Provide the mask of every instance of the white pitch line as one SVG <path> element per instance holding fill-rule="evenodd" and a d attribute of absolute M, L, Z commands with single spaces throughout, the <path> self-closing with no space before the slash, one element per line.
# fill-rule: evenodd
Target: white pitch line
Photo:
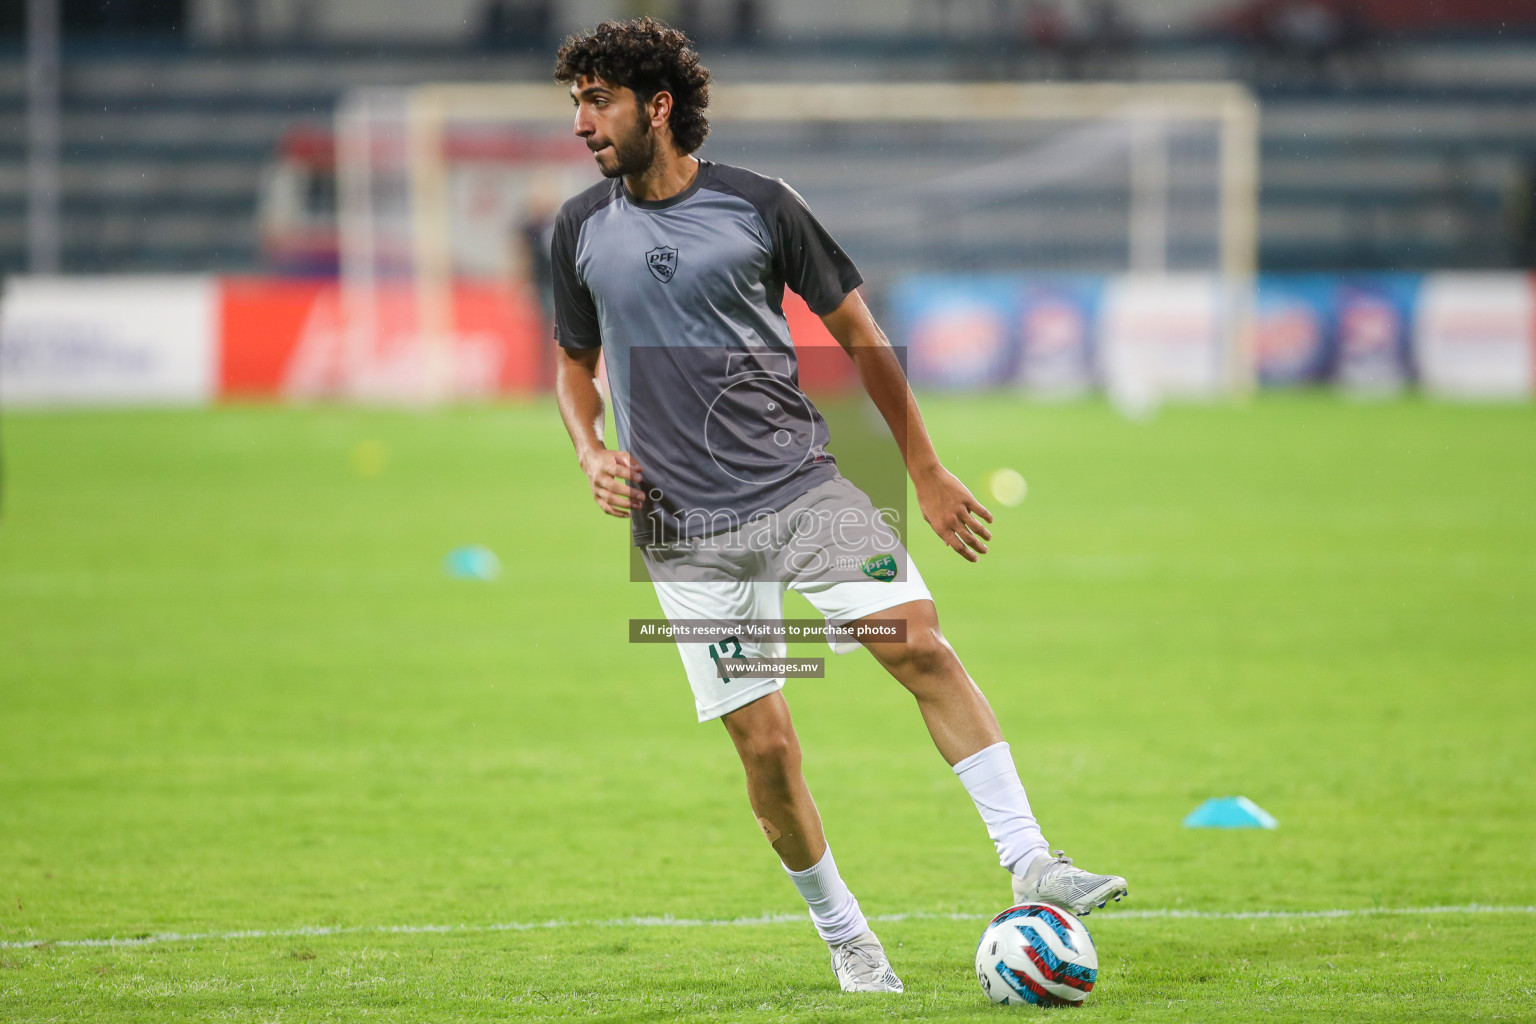
<path fill-rule="evenodd" d="M 1162 919 L 1240 920 L 1291 919 L 1324 919 L 1381 916 L 1471 914 L 1536 914 L 1536 906 L 1501 906 L 1470 904 L 1460 906 L 1386 907 L 1320 910 L 1205 911 L 1170 908 L 1148 909 L 1116 909 L 1088 919 L 1095 925 L 1117 919 L 1132 919 L 1139 920 Z M 871 915 L 870 920 L 889 921 L 951 919 L 956 920 L 985 920 L 987 915 L 918 913 Z"/>
<path fill-rule="evenodd" d="M 666 928 L 737 927 L 807 922 L 806 914 L 767 913 L 757 916 L 728 919 L 679 918 L 668 915 L 580 921 L 510 922 L 493 924 L 342 926 L 307 926 L 289 929 L 259 929 L 219 932 L 186 933 L 168 932 L 141 936 L 85 939 L 0 941 L 0 949 L 128 947 L 144 945 L 250 939 L 319 937 L 359 934 L 466 934 L 588 927 L 661 927 Z M 1329 919 L 1386 916 L 1497 914 L 1536 914 L 1536 906 L 1498 906 L 1471 904 L 1459 906 L 1389 907 L 1319 910 L 1200 911 L 1173 908 L 1116 910 L 1091 919 L 1095 927 L 1115 919 L 1242 920 Z M 870 916 L 870 920 L 878 923 L 933 920 L 984 921 L 992 915 L 956 913 L 906 912 Z"/>

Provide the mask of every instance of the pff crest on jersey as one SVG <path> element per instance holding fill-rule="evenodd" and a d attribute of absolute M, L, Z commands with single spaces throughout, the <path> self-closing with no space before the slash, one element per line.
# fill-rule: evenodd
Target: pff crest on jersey
<path fill-rule="evenodd" d="M 669 283 L 675 274 L 678 264 L 678 251 L 675 247 L 665 246 L 659 246 L 646 253 L 646 264 L 652 275 L 663 284 Z"/>

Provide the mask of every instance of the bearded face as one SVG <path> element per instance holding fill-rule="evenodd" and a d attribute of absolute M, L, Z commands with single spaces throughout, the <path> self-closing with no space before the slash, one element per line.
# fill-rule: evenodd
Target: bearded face
<path fill-rule="evenodd" d="M 650 130 L 650 124 L 642 103 L 637 98 L 634 104 L 613 104 L 620 109 L 608 117 L 586 141 L 603 175 L 608 178 L 642 174 L 650 168 L 656 157 L 656 137 Z M 627 115 L 620 112 L 625 108 L 629 109 Z"/>

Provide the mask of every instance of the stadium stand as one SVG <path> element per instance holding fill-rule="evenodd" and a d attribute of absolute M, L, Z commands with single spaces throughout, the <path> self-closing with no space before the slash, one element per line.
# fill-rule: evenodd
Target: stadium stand
<path fill-rule="evenodd" d="M 1247 78 L 1263 100 L 1261 265 L 1266 269 L 1502 267 L 1530 263 L 1533 245 L 1532 187 L 1536 177 L 1536 50 L 1534 41 L 1462 40 L 1406 43 L 1378 51 L 1360 67 L 1275 69 L 1248 47 L 1207 42 L 1145 44 L 1116 64 L 1116 77 L 1151 80 Z M 261 199 L 296 130 L 312 156 L 328 128 L 337 97 L 348 87 L 440 81 L 539 80 L 547 71 L 547 55 L 482 50 L 381 50 L 361 55 L 317 50 L 251 51 L 132 47 L 69 49 L 64 76 L 64 266 L 68 271 L 271 270 L 282 246 L 262 243 Z M 994 77 L 1035 78 L 1062 72 L 1053 55 L 1028 50 L 987 57 L 930 48 L 873 47 L 834 54 L 780 43 L 764 50 L 727 50 L 711 61 L 732 81 Z M 0 51 L 0 273 L 22 270 L 25 263 L 24 69 L 18 48 Z M 323 219 L 326 190 L 317 186 L 301 197 Z M 1117 228 L 1101 244 L 1119 247 L 1124 232 Z"/>

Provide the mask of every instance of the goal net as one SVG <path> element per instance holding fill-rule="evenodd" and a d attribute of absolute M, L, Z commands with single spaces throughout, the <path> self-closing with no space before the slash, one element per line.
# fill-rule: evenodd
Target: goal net
<path fill-rule="evenodd" d="M 699 155 L 786 179 L 861 267 L 867 298 L 899 345 L 909 345 L 914 376 L 936 386 L 1021 386 L 1044 392 L 1095 386 L 1170 394 L 1214 394 L 1247 387 L 1252 375 L 1250 311 L 1256 250 L 1257 106 L 1244 88 L 1231 84 L 1040 84 L 740 85 L 712 89 L 711 135 Z M 342 280 L 341 327 L 300 359 L 293 391 L 381 400 L 434 400 L 540 387 L 548 378 L 547 232 L 560 201 L 599 179 L 590 154 L 571 134 L 572 103 L 562 86 L 428 84 L 404 90 L 362 89 L 345 96 L 336 117 Z M 786 304 L 798 345 L 817 343 L 815 322 Z"/>

